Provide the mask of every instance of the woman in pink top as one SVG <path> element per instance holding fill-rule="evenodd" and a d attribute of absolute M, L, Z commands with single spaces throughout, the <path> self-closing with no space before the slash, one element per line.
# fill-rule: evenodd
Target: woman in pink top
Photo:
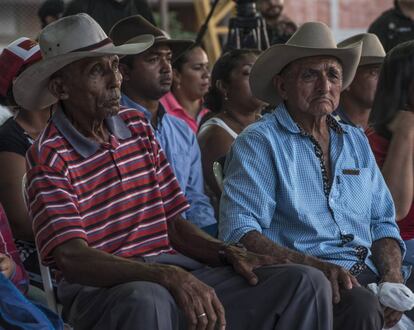
<path fill-rule="evenodd" d="M 208 90 L 210 82 L 210 74 L 207 54 L 201 47 L 196 45 L 191 48 L 185 53 L 175 60 L 173 64 L 173 83 L 170 91 L 160 100 L 167 112 L 185 121 L 195 134 L 197 133 L 199 124 L 204 115 L 210 111 L 203 107 L 203 98 Z"/>

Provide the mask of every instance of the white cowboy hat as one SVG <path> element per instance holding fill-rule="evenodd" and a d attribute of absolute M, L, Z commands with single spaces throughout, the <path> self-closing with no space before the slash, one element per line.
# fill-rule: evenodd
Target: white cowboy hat
<path fill-rule="evenodd" d="M 359 62 L 361 51 L 361 42 L 354 43 L 344 48 L 338 48 L 331 31 L 326 24 L 319 22 L 309 22 L 303 24 L 292 36 L 285 44 L 277 44 L 272 46 L 259 56 L 252 68 L 250 75 L 250 85 L 254 96 L 259 99 L 273 105 L 280 103 L 281 99 L 274 87 L 272 81 L 273 77 L 278 74 L 290 63 L 296 60 L 308 57 L 317 56 L 331 56 L 336 58 L 341 62 L 343 71 L 343 80 L 342 89 L 345 89 L 352 81 L 356 71 Z"/>
<path fill-rule="evenodd" d="M 380 41 L 376 35 L 371 33 L 363 33 L 351 37 L 344 40 L 338 44 L 338 48 L 343 48 L 360 41 L 362 41 L 362 48 L 359 66 L 373 64 L 382 64 L 386 55 L 386 53 Z"/>
<path fill-rule="evenodd" d="M 39 44 L 43 59 L 26 69 L 15 81 L 13 87 L 13 94 L 16 101 L 19 105 L 26 109 L 39 109 L 44 108 L 57 102 L 57 99 L 48 91 L 48 82 L 50 77 L 56 72 L 67 65 L 83 58 L 110 55 L 131 55 L 140 53 L 151 47 L 154 41 L 154 37 L 149 35 L 143 35 L 135 39 L 133 44 L 129 44 L 121 46 L 115 47 L 111 39 L 107 36 L 98 23 L 86 14 L 82 13 L 76 15 L 64 17 L 52 23 L 44 28 L 39 35 Z"/>

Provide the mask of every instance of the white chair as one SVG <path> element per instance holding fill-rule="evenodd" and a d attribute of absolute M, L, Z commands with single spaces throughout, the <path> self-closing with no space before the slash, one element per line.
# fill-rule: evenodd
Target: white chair
<path fill-rule="evenodd" d="M 60 315 L 56 299 L 54 290 L 50 271 L 49 267 L 43 265 L 40 259 L 40 254 L 38 253 L 39 266 L 41 274 L 43 287 L 46 297 L 47 304 L 49 308 L 56 313 Z M 27 204 L 26 193 L 25 189 L 27 180 L 25 173 L 22 179 L 22 195 L 27 209 Z M 37 252 L 39 250 L 36 245 Z"/>
<path fill-rule="evenodd" d="M 223 191 L 223 172 L 221 164 L 217 161 L 214 161 L 213 164 L 213 171 L 217 184 L 221 191 Z"/>

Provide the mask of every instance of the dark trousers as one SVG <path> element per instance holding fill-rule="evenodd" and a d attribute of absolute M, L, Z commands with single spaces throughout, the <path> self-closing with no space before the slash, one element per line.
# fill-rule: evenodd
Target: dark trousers
<path fill-rule="evenodd" d="M 353 330 L 381 330 L 383 325 L 382 310 L 375 296 L 363 288 L 356 288 L 342 293 L 342 301 L 338 304 L 332 306 L 332 294 L 330 284 L 323 273 L 313 268 L 300 265 L 284 265 L 260 268 L 255 271 L 260 281 L 256 286 L 250 286 L 245 279 L 234 273 L 231 267 L 222 267 L 214 268 L 206 267 L 186 257 L 164 255 L 157 258 L 148 258 L 146 262 L 157 262 L 178 265 L 190 271 L 194 276 L 215 289 L 216 293 L 225 308 L 227 329 L 241 330 L 245 329 L 264 330 L 270 329 L 281 330 Z M 135 281 L 107 288 L 90 287 L 62 282 L 59 287 L 59 297 L 64 307 L 64 312 L 76 330 L 111 330 L 154 329 L 167 330 L 186 329 L 186 320 L 168 290 L 156 283 L 140 281 Z"/>

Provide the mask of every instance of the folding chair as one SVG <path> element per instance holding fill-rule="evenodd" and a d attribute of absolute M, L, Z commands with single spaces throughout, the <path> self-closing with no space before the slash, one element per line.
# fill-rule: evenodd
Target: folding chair
<path fill-rule="evenodd" d="M 43 287 L 46 297 L 47 304 L 49 308 L 56 313 L 60 315 L 60 314 L 56 300 L 55 294 L 54 290 L 50 271 L 49 267 L 42 265 L 39 252 L 38 255 L 39 266 L 41 274 Z M 25 173 L 22 179 L 22 192 L 23 198 L 27 209 L 27 202 L 25 189 L 27 180 Z M 37 252 L 39 250 L 36 245 Z"/>
<path fill-rule="evenodd" d="M 221 191 L 223 191 L 223 173 L 222 166 L 218 161 L 214 161 L 213 164 L 213 171 L 217 184 Z"/>

